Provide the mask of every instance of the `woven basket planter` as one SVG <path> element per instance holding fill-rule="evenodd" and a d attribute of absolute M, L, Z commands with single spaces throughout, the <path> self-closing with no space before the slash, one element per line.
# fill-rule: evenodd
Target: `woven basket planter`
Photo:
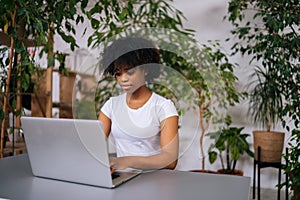
<path fill-rule="evenodd" d="M 258 148 L 260 145 L 261 151 L 260 162 L 277 163 L 281 162 L 281 161 L 283 150 L 285 133 L 281 132 L 275 132 L 257 131 L 253 131 L 254 143 L 254 145 L 255 159 L 258 160 Z"/>

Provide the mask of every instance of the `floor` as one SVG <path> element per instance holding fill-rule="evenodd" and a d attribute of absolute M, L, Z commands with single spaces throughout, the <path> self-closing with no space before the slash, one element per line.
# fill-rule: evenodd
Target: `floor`
<path fill-rule="evenodd" d="M 273 189 L 261 189 L 261 200 L 277 200 L 277 190 Z M 280 198 L 281 200 L 285 200 L 285 189 L 282 189 L 281 191 Z M 251 189 L 249 199 L 250 200 L 252 200 L 252 187 Z M 256 195 L 256 200 L 257 198 L 257 193 Z"/>

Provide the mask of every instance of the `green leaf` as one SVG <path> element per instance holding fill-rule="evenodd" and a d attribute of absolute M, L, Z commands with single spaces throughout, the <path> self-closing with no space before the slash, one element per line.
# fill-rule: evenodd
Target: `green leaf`
<path fill-rule="evenodd" d="M 100 23 L 99 20 L 98 20 L 94 18 L 92 18 L 91 21 L 91 25 L 93 29 L 97 29 L 98 28 Z"/>
<path fill-rule="evenodd" d="M 215 162 L 217 158 L 217 154 L 218 155 L 215 151 L 212 151 L 208 153 L 209 157 L 209 161 L 211 164 Z"/>

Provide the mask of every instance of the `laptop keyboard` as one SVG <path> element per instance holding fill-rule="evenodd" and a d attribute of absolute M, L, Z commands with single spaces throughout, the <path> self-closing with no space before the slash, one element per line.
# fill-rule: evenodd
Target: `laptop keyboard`
<path fill-rule="evenodd" d="M 112 179 L 118 178 L 116 177 L 120 177 L 120 175 L 115 173 L 114 173 L 110 175 L 112 176 Z"/>

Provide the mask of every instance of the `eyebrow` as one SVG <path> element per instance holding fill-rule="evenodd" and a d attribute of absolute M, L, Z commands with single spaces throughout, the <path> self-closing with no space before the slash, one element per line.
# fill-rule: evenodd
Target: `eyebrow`
<path fill-rule="evenodd" d="M 127 71 L 133 69 L 137 69 L 138 66 L 134 66 L 136 67 L 120 67 L 115 70 L 116 71 L 120 71 L 124 70 Z"/>

